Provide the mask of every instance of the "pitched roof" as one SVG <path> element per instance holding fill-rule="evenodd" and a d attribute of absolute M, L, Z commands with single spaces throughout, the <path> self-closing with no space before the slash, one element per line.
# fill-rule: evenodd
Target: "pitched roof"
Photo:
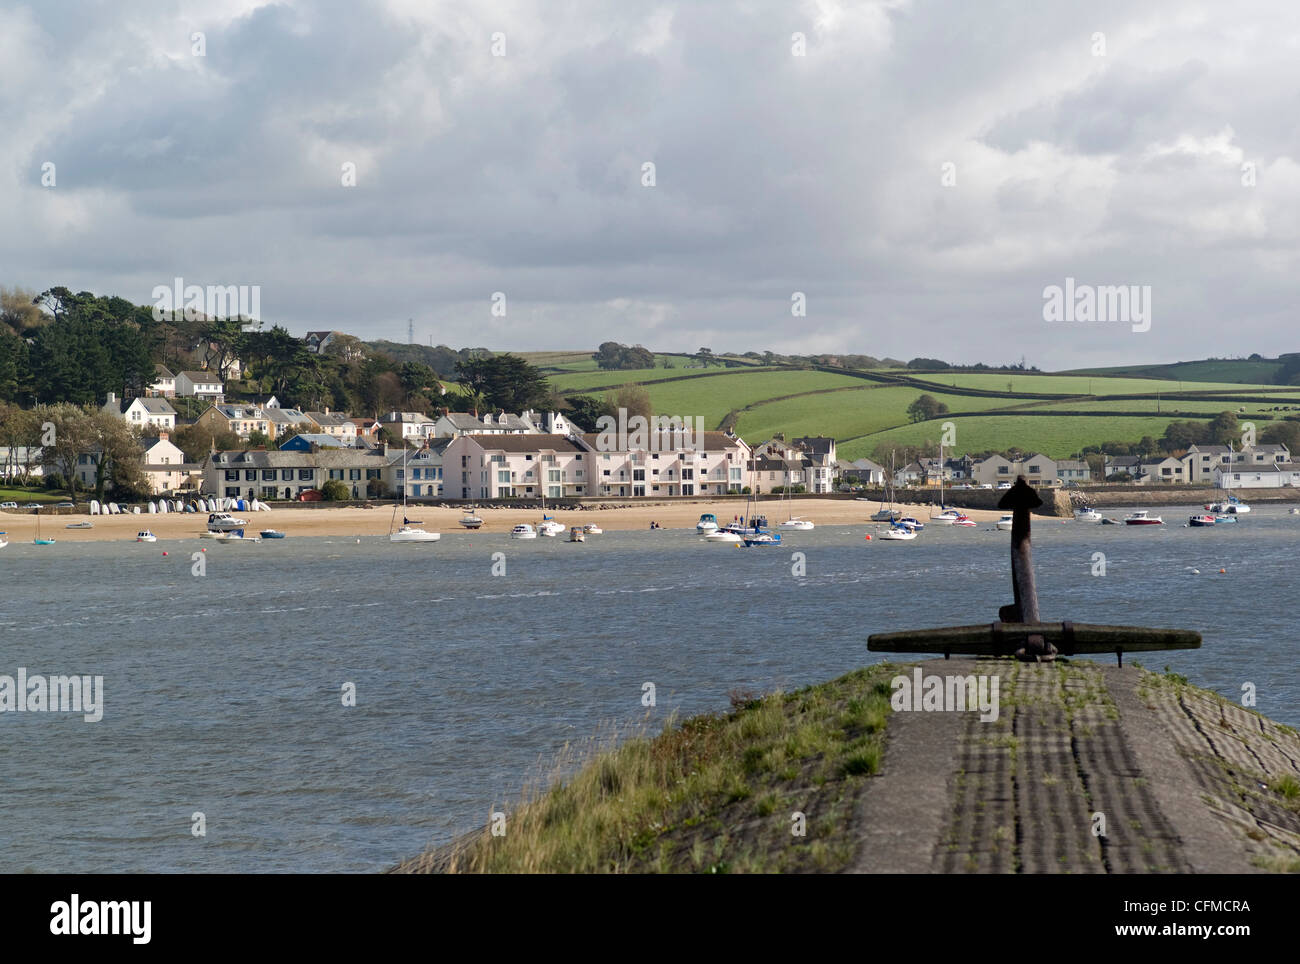
<path fill-rule="evenodd" d="M 176 411 L 164 398 L 158 397 L 137 397 L 127 404 L 126 409 L 138 402 L 149 414 L 162 415 L 175 415 Z"/>
<path fill-rule="evenodd" d="M 155 365 L 155 374 L 160 378 L 166 379 L 175 377 L 173 373 L 163 365 L 159 363 Z"/>
<path fill-rule="evenodd" d="M 749 449 L 748 445 L 738 438 L 721 431 L 706 431 L 701 434 L 701 444 L 696 447 L 698 451 L 720 450 L 731 447 L 737 447 L 743 449 Z M 578 436 L 593 449 L 598 449 L 597 440 L 601 437 L 601 433 L 584 433 Z M 667 440 L 668 444 L 660 446 L 659 451 L 673 451 L 672 436 L 665 430 L 660 437 L 661 441 Z M 545 438 L 545 435 L 531 435 L 524 438 Z"/>
<path fill-rule="evenodd" d="M 382 452 L 365 449 L 330 449 L 313 453 L 276 450 L 229 450 L 210 455 L 208 459 L 215 468 L 226 469 L 295 468 L 352 468 L 359 467 L 382 468 L 386 462 Z"/>
<path fill-rule="evenodd" d="M 797 437 L 793 439 L 793 443 L 817 454 L 828 454 L 834 445 L 834 439 L 822 436 L 815 437 Z"/>
<path fill-rule="evenodd" d="M 210 372 L 194 371 L 186 370 L 179 373 L 176 377 L 179 378 L 183 376 L 195 383 L 216 383 L 220 384 L 221 380 L 218 376 Z"/>
<path fill-rule="evenodd" d="M 337 413 L 330 413 L 306 411 L 305 415 L 312 420 L 323 427 L 328 425 L 333 426 L 340 426 L 350 424 L 354 421 L 347 416 Z"/>
<path fill-rule="evenodd" d="M 557 434 L 527 434 L 523 435 L 505 434 L 470 434 L 462 437 L 473 440 L 482 448 L 489 451 L 522 452 L 554 451 L 559 452 L 586 452 L 595 448 L 594 441 L 596 436 L 592 434 L 590 447 L 581 445 L 568 436 Z"/>

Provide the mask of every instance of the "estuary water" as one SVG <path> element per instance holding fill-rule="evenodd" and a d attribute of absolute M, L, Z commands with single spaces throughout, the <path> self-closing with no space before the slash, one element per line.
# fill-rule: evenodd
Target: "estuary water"
<path fill-rule="evenodd" d="M 86 674 L 103 677 L 103 717 L 98 723 L 60 712 L 0 712 L 0 872 L 373 872 L 485 822 L 549 767 L 566 744 L 643 721 L 657 729 L 670 715 L 726 710 L 729 690 L 793 689 L 879 660 L 865 648 L 871 632 L 993 621 L 1011 595 L 1006 532 L 931 526 L 913 543 L 867 542 L 865 524 L 786 534 L 781 548 L 741 549 L 701 542 L 692 530 L 610 532 L 577 545 L 550 539 L 516 543 L 503 533 L 446 532 L 438 544 L 390 544 L 386 538 L 294 538 L 239 547 L 208 542 L 12 544 L 0 552 L 0 674 Z M 1035 562 L 1043 618 L 1197 629 L 1205 635 L 1203 649 L 1147 657 L 1235 700 L 1253 683 L 1261 713 L 1300 727 L 1294 603 L 1300 518 L 1279 507 L 1259 508 L 1236 525 L 1197 530 L 1182 527 L 1192 509 L 1165 508 L 1166 527 L 1132 528 L 1058 521 L 1034 523 Z M 655 707 L 644 707 L 645 683 L 654 683 Z M 192 554 L 203 549 L 204 572 L 195 576 Z"/>

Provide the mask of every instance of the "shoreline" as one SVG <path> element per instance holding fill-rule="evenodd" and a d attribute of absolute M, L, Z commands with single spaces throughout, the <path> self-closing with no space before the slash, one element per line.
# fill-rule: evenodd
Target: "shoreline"
<path fill-rule="evenodd" d="M 132 541 L 138 531 L 149 529 L 160 541 L 196 538 L 206 527 L 205 513 L 147 513 L 105 516 L 63 511 L 64 515 L 41 514 L 41 535 L 59 542 Z M 309 509 L 281 508 L 263 512 L 234 512 L 235 517 L 247 519 L 246 533 L 250 536 L 263 529 L 277 529 L 289 536 L 386 536 L 394 517 L 393 506 L 322 508 L 317 505 Z M 652 520 L 666 530 L 693 529 L 701 514 L 712 511 L 724 525 L 744 510 L 736 502 L 696 502 L 679 504 L 631 505 L 617 508 L 545 511 L 566 527 L 597 523 L 608 532 L 648 529 Z M 515 509 L 482 506 L 475 510 L 486 524 L 479 530 L 468 530 L 458 524 L 467 511 L 463 508 L 408 504 L 406 516 L 432 532 L 471 532 L 507 534 L 518 523 L 538 524 L 543 514 L 541 508 Z M 814 498 L 758 503 L 757 509 L 774 527 L 788 515 L 809 518 L 816 525 L 875 525 L 868 517 L 880 507 L 876 502 Z M 6 532 L 11 542 L 29 541 L 35 536 L 37 516 L 34 511 L 0 511 L 0 531 Z M 926 522 L 935 506 L 898 503 L 894 507 L 903 515 L 911 515 Z M 994 522 L 1004 514 L 997 510 L 963 509 L 979 523 Z M 92 522 L 94 529 L 66 529 L 68 522 Z"/>

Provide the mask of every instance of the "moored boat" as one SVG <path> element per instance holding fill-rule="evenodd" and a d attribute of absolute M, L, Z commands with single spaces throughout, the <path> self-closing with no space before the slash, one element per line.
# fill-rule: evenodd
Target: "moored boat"
<path fill-rule="evenodd" d="M 917 538 L 917 533 L 912 529 L 897 523 L 893 523 L 884 532 L 880 533 L 879 538 L 886 541 L 909 541 Z"/>
<path fill-rule="evenodd" d="M 561 524 L 552 518 L 544 516 L 542 521 L 536 527 L 538 535 L 549 537 L 555 537 L 561 534 L 565 531 L 565 527 Z"/>
<path fill-rule="evenodd" d="M 511 531 L 510 535 L 512 539 L 533 539 L 537 538 L 537 533 L 532 526 L 526 523 L 521 523 L 514 526 Z"/>
<path fill-rule="evenodd" d="M 702 513 L 696 526 L 697 532 L 701 534 L 705 534 L 716 531 L 720 528 L 714 513 Z"/>
<path fill-rule="evenodd" d="M 157 541 L 157 537 L 150 530 L 140 530 L 137 534 L 135 541 L 153 543 Z"/>
<path fill-rule="evenodd" d="M 572 543 L 585 541 L 585 534 L 581 526 L 571 526 L 569 532 L 569 536 L 568 541 Z"/>
<path fill-rule="evenodd" d="M 1194 515 L 1189 518 L 1189 526 L 1194 527 L 1209 527 L 1216 524 L 1216 519 L 1213 515 L 1203 514 L 1201 515 Z"/>
<path fill-rule="evenodd" d="M 789 530 L 806 531 L 815 529 L 813 521 L 797 518 L 791 518 L 779 524 L 778 528 L 785 530 Z"/>
<path fill-rule="evenodd" d="M 82 530 L 93 528 L 93 524 L 88 521 L 80 521 L 82 522 L 72 523 L 65 525 L 65 529 Z"/>
<path fill-rule="evenodd" d="M 1007 531 L 1011 529 L 1013 525 L 1013 514 L 1005 514 L 996 523 L 996 527 L 998 530 Z"/>
<path fill-rule="evenodd" d="M 1151 516 L 1148 510 L 1137 510 L 1123 520 L 1126 525 L 1164 525 L 1162 518 L 1158 516 Z"/>
<path fill-rule="evenodd" d="M 1102 521 L 1103 515 L 1094 508 L 1086 507 L 1074 509 L 1074 520 L 1079 521 L 1098 522 Z"/>
<path fill-rule="evenodd" d="M 411 524 L 404 524 L 389 535 L 390 542 L 432 542 L 440 540 L 440 533 L 428 531 Z"/>
<path fill-rule="evenodd" d="M 262 539 L 281 539 L 285 538 L 285 533 L 272 529 L 260 530 L 260 535 Z"/>
<path fill-rule="evenodd" d="M 600 526 L 595 523 L 584 524 L 583 529 L 584 533 L 589 535 L 602 534 L 603 530 Z"/>
<path fill-rule="evenodd" d="M 459 520 L 459 524 L 467 529 L 475 530 L 481 528 L 484 524 L 484 520 L 471 512 Z"/>

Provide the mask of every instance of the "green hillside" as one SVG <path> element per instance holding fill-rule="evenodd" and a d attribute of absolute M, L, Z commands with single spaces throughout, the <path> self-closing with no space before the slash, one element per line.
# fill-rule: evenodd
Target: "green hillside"
<path fill-rule="evenodd" d="M 1225 410 L 1251 420 L 1263 431 L 1271 419 L 1300 416 L 1300 390 L 1269 383 L 1278 362 L 1210 361 L 1080 372 L 1043 373 L 1020 371 L 925 371 L 898 368 L 861 371 L 822 367 L 699 368 L 690 356 L 669 356 L 676 367 L 621 371 L 596 370 L 589 353 L 533 353 L 534 364 L 545 365 L 552 385 L 563 394 L 603 394 L 628 383 L 643 385 L 657 414 L 704 418 L 707 427 L 732 427 L 752 445 L 783 432 L 787 437 L 822 434 L 837 438 L 841 458 L 857 458 L 888 442 L 910 445 L 937 444 L 944 421 L 956 426 L 955 453 L 1016 447 L 1062 458 L 1107 441 L 1135 442 L 1146 436 L 1161 438 L 1171 420 L 1209 420 Z M 947 407 L 947 413 L 913 425 L 906 409 L 924 393 Z"/>

